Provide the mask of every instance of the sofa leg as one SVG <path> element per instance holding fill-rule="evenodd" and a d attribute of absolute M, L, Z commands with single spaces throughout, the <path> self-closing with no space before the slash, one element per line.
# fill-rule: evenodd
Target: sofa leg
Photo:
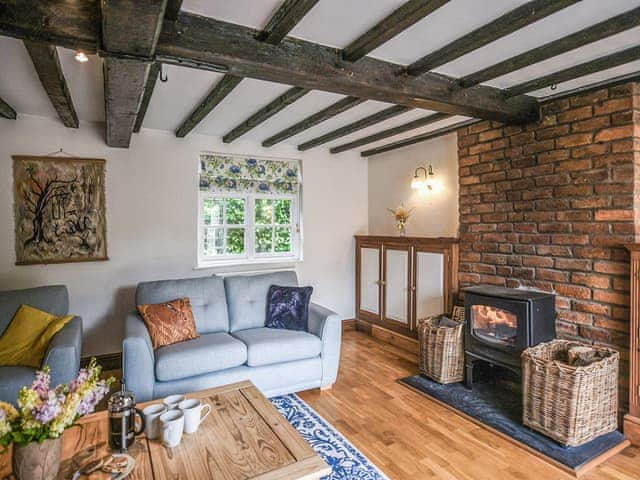
<path fill-rule="evenodd" d="M 332 389 L 333 385 L 334 384 L 330 384 L 322 386 L 320 388 L 321 391 L 327 391 Z"/>

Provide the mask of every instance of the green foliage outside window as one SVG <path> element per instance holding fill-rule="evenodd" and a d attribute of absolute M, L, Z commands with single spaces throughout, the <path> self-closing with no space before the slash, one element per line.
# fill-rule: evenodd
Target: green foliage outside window
<path fill-rule="evenodd" d="M 244 228 L 227 228 L 226 245 L 226 254 L 241 254 L 245 251 L 244 240 Z"/>
<path fill-rule="evenodd" d="M 276 200 L 275 205 L 275 224 L 286 225 L 291 224 L 291 200 Z"/>
<path fill-rule="evenodd" d="M 244 199 L 231 198 L 226 200 L 226 223 L 229 225 L 240 225 L 244 224 L 245 220 L 245 203 Z"/>
<path fill-rule="evenodd" d="M 291 252 L 291 229 L 288 227 L 277 227 L 275 230 L 275 252 L 280 253 Z"/>

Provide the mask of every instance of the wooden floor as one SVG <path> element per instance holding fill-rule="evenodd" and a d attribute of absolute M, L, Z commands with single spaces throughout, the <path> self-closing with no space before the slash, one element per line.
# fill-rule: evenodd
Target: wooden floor
<path fill-rule="evenodd" d="M 393 480 L 444 479 L 485 480 L 519 479 L 544 480 L 574 478 L 520 448 L 396 382 L 399 378 L 417 373 L 415 358 L 398 349 L 358 332 L 345 332 L 339 378 L 332 390 L 321 392 L 317 390 L 300 393 L 301 397 L 342 433 Z M 640 449 L 630 447 L 580 478 L 587 480 L 601 479 L 640 480 Z"/>

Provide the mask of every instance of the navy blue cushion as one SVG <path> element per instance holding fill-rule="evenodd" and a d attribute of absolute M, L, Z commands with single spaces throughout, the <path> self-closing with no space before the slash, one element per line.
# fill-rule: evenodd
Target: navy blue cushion
<path fill-rule="evenodd" d="M 308 316 L 310 299 L 313 291 L 313 287 L 298 287 L 271 285 L 268 291 L 267 300 L 267 313 L 265 326 L 269 328 L 275 328 L 308 331 Z"/>

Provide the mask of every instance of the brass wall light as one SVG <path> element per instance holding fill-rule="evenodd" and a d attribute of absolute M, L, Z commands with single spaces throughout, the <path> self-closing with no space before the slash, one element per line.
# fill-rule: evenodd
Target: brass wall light
<path fill-rule="evenodd" d="M 434 179 L 435 175 L 431 163 L 430 163 L 427 169 L 423 167 L 419 167 L 415 169 L 414 176 L 411 183 L 411 188 L 420 190 L 429 191 L 433 189 Z M 419 174 L 423 171 L 423 175 Z"/>

